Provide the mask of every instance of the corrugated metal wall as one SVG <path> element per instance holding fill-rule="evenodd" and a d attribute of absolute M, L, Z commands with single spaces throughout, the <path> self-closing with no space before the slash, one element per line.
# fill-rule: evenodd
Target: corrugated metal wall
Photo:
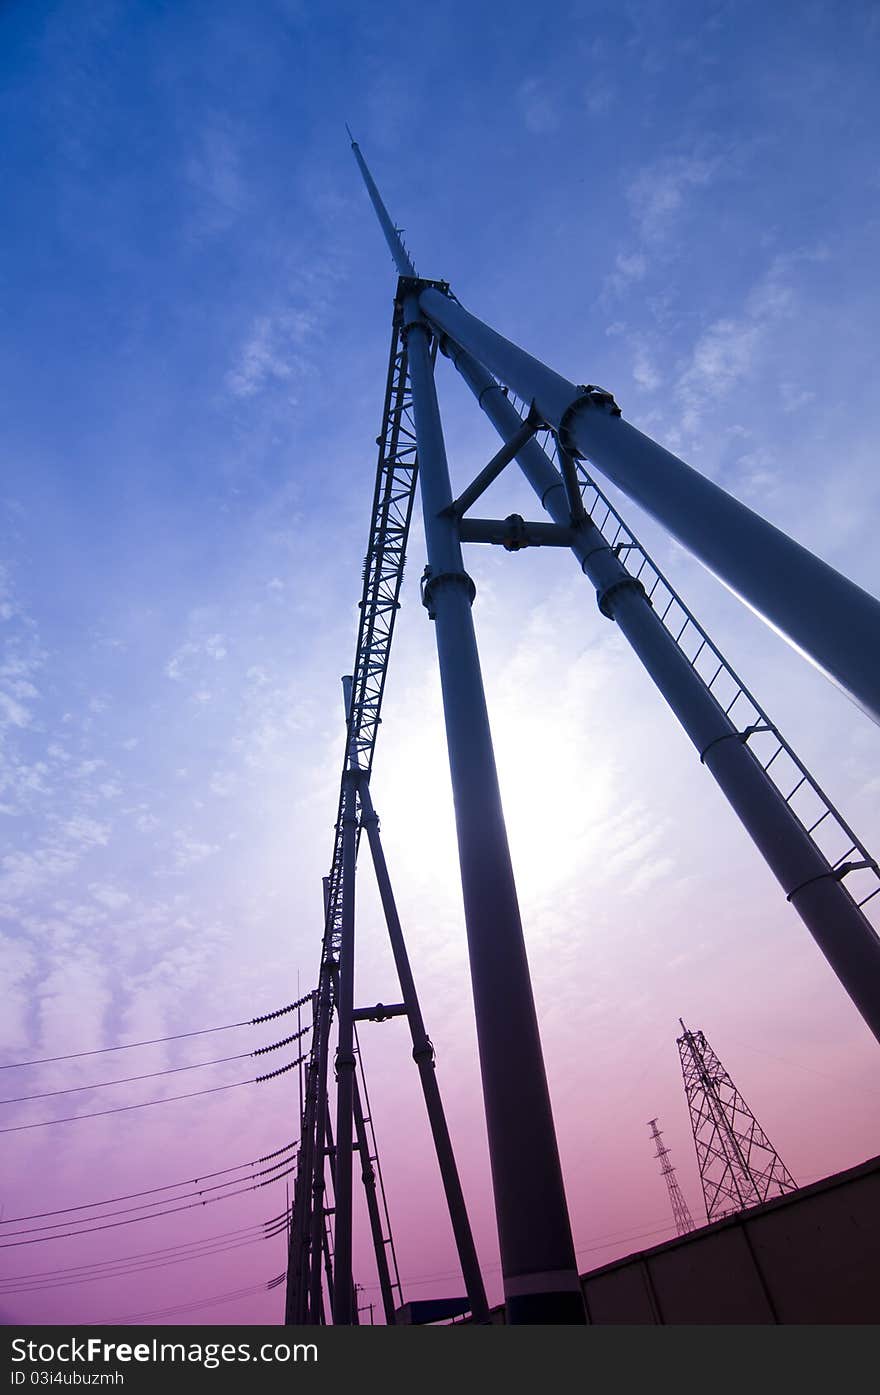
<path fill-rule="evenodd" d="M 805 1324 L 880 1323 L 880 1157 L 738 1216 L 587 1273 L 581 1278 L 589 1319 L 594 1324 Z M 494 1322 L 504 1322 L 503 1308 L 493 1311 Z"/>

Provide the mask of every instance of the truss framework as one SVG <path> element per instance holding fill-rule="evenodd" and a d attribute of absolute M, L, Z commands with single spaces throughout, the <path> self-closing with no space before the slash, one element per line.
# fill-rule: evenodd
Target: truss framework
<path fill-rule="evenodd" d="M 682 1022 L 682 1036 L 677 1039 L 707 1217 L 710 1223 L 727 1215 L 739 1212 L 796 1189 L 795 1182 L 706 1038 L 702 1031 L 689 1031 Z"/>
<path fill-rule="evenodd" d="M 657 1126 L 657 1118 L 648 1122 L 652 1140 L 656 1145 L 655 1157 L 661 1162 L 660 1171 L 666 1183 L 677 1235 L 682 1236 L 695 1229 L 695 1225 L 675 1174 L 676 1170 L 669 1160 L 669 1149 L 662 1143 L 662 1133 Z"/>
<path fill-rule="evenodd" d="M 392 333 L 369 536 L 364 564 L 359 624 L 352 678 L 343 768 L 330 871 L 325 881 L 325 924 L 316 1002 L 312 1053 L 307 1067 L 298 1172 L 288 1269 L 286 1320 L 290 1324 L 322 1321 L 320 1273 L 317 1245 L 324 1230 L 324 1188 L 327 1084 L 330 1037 L 337 988 L 342 919 L 343 826 L 347 794 L 346 775 L 354 767 L 371 772 L 406 557 L 418 471 L 406 348 L 401 333 L 400 316 L 395 314 Z M 366 1157 L 379 1165 L 375 1137 Z"/>

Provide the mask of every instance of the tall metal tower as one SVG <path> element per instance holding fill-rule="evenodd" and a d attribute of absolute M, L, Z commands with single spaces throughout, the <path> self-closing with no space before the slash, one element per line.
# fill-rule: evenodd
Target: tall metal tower
<path fill-rule="evenodd" d="M 662 1132 L 657 1127 L 657 1118 L 647 1122 L 651 1132 L 651 1138 L 656 1144 L 655 1157 L 660 1160 L 661 1165 L 660 1170 L 666 1182 L 677 1233 L 680 1237 L 695 1229 L 695 1224 L 692 1217 L 675 1175 L 675 1169 L 669 1160 L 669 1150 L 661 1141 Z"/>
<path fill-rule="evenodd" d="M 681 1021 L 683 1036 L 677 1038 L 708 1222 L 744 1210 L 796 1189 L 796 1183 L 701 1031 L 689 1031 Z"/>
<path fill-rule="evenodd" d="M 611 393 L 558 375 L 464 309 L 446 282 L 419 277 L 354 139 L 352 149 L 398 274 L 376 481 L 355 661 L 349 695 L 339 807 L 325 901 L 324 934 L 311 1059 L 307 1073 L 288 1271 L 287 1322 L 323 1320 L 322 1255 L 333 1322 L 356 1320 L 352 1266 L 352 1150 L 360 1151 L 366 1185 L 376 1147 L 362 1130 L 356 1022 L 404 1014 L 408 1020 L 470 1308 L 477 1319 L 487 1308 L 435 1078 L 433 1056 L 409 967 L 370 790 L 376 736 L 416 487 L 421 492 L 426 560 L 420 596 L 435 629 L 454 801 L 472 990 L 508 1323 L 583 1323 L 585 1319 L 474 626 L 475 584 L 463 565 L 466 545 L 567 547 L 592 586 L 601 616 L 616 624 L 768 864 L 870 1029 L 880 1040 L 880 941 L 863 908 L 880 908 L 880 868 L 593 479 L 594 467 L 648 512 L 707 568 L 880 722 L 880 603 L 624 420 Z M 403 1000 L 389 1009 L 355 1007 L 355 867 L 362 829 L 376 870 Z M 450 478 L 435 380 L 437 354 L 449 359 L 502 439 L 501 449 L 459 493 Z M 515 460 L 550 521 L 472 517 L 473 504 Z M 387 1320 L 394 1320 L 386 1224 L 375 1223 L 374 1240 Z M 337 1032 L 335 1149 L 328 1124 L 333 1028 Z M 331 1173 L 333 1207 L 326 1205 L 326 1169 Z M 333 1214 L 332 1265 L 325 1226 Z"/>

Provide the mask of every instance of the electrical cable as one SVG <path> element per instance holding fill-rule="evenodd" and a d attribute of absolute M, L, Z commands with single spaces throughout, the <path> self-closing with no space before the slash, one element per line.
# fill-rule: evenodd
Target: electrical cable
<path fill-rule="evenodd" d="M 69 1212 L 93 1208 L 173 1189 L 180 1186 L 194 1186 L 199 1182 L 204 1181 L 268 1161 L 290 1151 L 297 1146 L 297 1139 L 280 1149 L 254 1160 L 182 1181 L 142 1190 L 138 1192 L 106 1198 L 98 1201 L 80 1204 L 42 1213 L 34 1213 L 6 1218 L 0 1221 L 0 1225 L 8 1225 L 26 1220 L 41 1219 Z"/>
<path fill-rule="evenodd" d="M 202 1206 L 206 1206 L 229 1199 L 234 1196 L 259 1189 L 283 1178 L 290 1173 L 282 1173 L 268 1181 L 262 1182 L 201 1201 L 190 1201 L 186 1205 L 173 1207 L 146 1215 L 130 1217 L 125 1220 L 113 1221 L 53 1235 L 42 1235 L 35 1238 L 24 1240 L 4 1241 L 0 1244 L 0 1248 L 13 1248 L 56 1240 L 72 1238 L 126 1225 L 155 1219 L 160 1216 L 175 1214 Z M 12 1234 L 24 1234 L 28 1232 L 13 1232 Z"/>
<path fill-rule="evenodd" d="M 94 1325 L 119 1325 L 144 1321 L 153 1321 L 181 1315 L 214 1305 L 219 1305 L 257 1295 L 278 1286 L 273 1280 L 266 1283 L 206 1298 L 193 1303 L 168 1308 L 118 1316 L 111 1319 L 99 1319 Z"/>
<path fill-rule="evenodd" d="M 240 1226 L 235 1230 L 221 1230 L 215 1235 L 202 1236 L 202 1240 L 183 1240 L 178 1244 L 166 1244 L 157 1250 L 140 1250 L 109 1260 L 92 1260 L 85 1264 L 68 1264 L 65 1268 L 37 1269 L 29 1274 L 12 1274 L 1 1282 L 15 1282 L 19 1279 L 50 1278 L 57 1275 L 76 1274 L 80 1271 L 102 1268 L 114 1264 L 127 1264 L 132 1260 L 142 1260 L 163 1254 L 175 1254 L 180 1250 L 190 1250 L 203 1244 L 212 1244 L 221 1240 L 230 1240 L 260 1229 L 267 1233 L 272 1232 L 281 1223 L 287 1221 L 286 1211 L 280 1211 L 278 1215 L 272 1216 L 267 1221 L 255 1222 L 250 1225 Z"/>
<path fill-rule="evenodd" d="M 272 1165 L 268 1168 L 245 1174 L 209 1187 L 199 1188 L 171 1197 L 165 1197 L 153 1201 L 140 1203 L 134 1206 L 105 1212 L 90 1217 L 74 1220 L 49 1222 L 49 1224 L 6 1233 L 12 1237 L 51 1230 L 60 1231 L 57 1235 L 49 1238 L 64 1238 L 65 1233 L 60 1227 L 78 1223 L 82 1220 L 94 1221 L 109 1219 L 119 1215 L 148 1210 L 149 1208 L 203 1196 L 211 1192 L 223 1191 L 240 1183 L 262 1177 L 274 1172 L 279 1172 L 279 1177 L 270 1180 L 280 1180 L 296 1169 L 290 1158 Z M 228 1195 L 237 1195 L 236 1191 Z"/>
<path fill-rule="evenodd" d="M 18 1132 L 65 1122 L 99 1117 L 156 1105 L 215 1093 L 255 1083 L 260 1083 L 285 1073 L 294 1068 L 307 1058 L 307 1053 L 281 1068 L 263 1075 L 201 1090 L 168 1097 L 71 1116 L 63 1116 L 57 1119 L 38 1121 L 33 1123 L 0 1128 L 0 1133 Z"/>
<path fill-rule="evenodd" d="M 272 1012 L 230 1024 L 171 1035 L 165 1037 L 115 1045 L 107 1047 L 26 1061 L 0 1064 L 0 1070 L 31 1066 L 81 1058 L 116 1051 L 163 1043 L 255 1025 L 286 1014 L 306 1004 L 314 995 L 310 992 L 294 1002 Z"/>
<path fill-rule="evenodd" d="M 116 1279 L 173 1266 L 181 1263 L 229 1252 L 261 1242 L 269 1237 L 261 1233 L 247 1238 L 243 1238 L 227 1245 L 206 1248 L 193 1253 L 155 1261 L 145 1264 L 126 1267 L 121 1266 L 98 1273 L 82 1275 L 72 1278 L 59 1280 L 55 1282 L 32 1285 L 24 1285 L 16 1289 L 2 1289 L 2 1297 L 50 1291 L 108 1279 Z"/>
<path fill-rule="evenodd" d="M 292 1043 L 312 1028 L 310 1024 L 300 1031 L 278 1041 L 252 1051 L 196 1063 L 154 1071 L 140 1075 L 102 1082 L 97 1082 L 45 1092 L 0 1100 L 0 1105 L 13 1104 L 91 1090 L 104 1088 L 125 1083 L 130 1083 L 249 1058 L 262 1056 Z"/>

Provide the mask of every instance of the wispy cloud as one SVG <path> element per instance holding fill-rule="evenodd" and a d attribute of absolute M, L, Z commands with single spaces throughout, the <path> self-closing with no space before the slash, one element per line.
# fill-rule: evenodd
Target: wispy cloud
<path fill-rule="evenodd" d="M 242 137 L 225 114 L 214 113 L 196 133 L 193 146 L 184 164 L 184 174 L 192 196 L 192 208 L 190 216 L 190 234 L 196 241 L 223 232 L 239 217 L 246 205 L 247 188 L 242 151 Z"/>
<path fill-rule="evenodd" d="M 690 192 L 705 189 L 712 181 L 720 166 L 720 158 L 691 154 L 664 157 L 641 169 L 628 186 L 628 198 L 642 238 L 649 243 L 657 242 L 670 234 Z"/>
<path fill-rule="evenodd" d="M 636 349 L 636 353 L 633 368 L 633 376 L 638 385 L 648 391 L 653 391 L 660 387 L 663 379 L 654 361 L 644 344 L 639 344 Z"/>
<path fill-rule="evenodd" d="M 700 334 L 678 379 L 677 395 L 683 409 L 683 426 L 686 431 L 694 431 L 705 408 L 730 394 L 733 389 L 754 375 L 771 331 L 794 313 L 797 295 L 796 272 L 801 262 L 823 260 L 827 254 L 820 248 L 812 250 L 800 250 L 775 257 L 768 269 L 747 294 L 742 315 L 719 318 Z"/>
<path fill-rule="evenodd" d="M 634 284 L 643 281 L 649 269 L 648 259 L 643 251 L 637 250 L 630 253 L 619 253 L 615 258 L 614 268 L 605 278 L 603 285 L 603 297 L 618 296 L 624 293 Z"/>
<path fill-rule="evenodd" d="M 287 383 L 292 377 L 298 362 L 291 349 L 280 323 L 267 316 L 258 318 L 252 326 L 249 336 L 240 351 L 236 362 L 226 375 L 226 383 L 233 395 L 242 398 L 250 398 L 272 383 Z"/>
<path fill-rule="evenodd" d="M 201 660 L 205 658 L 217 661 L 223 660 L 227 655 L 226 640 L 221 633 L 212 633 L 202 638 L 186 642 L 177 649 L 165 667 L 165 675 L 177 683 L 196 672 L 200 672 L 202 668 Z"/>

